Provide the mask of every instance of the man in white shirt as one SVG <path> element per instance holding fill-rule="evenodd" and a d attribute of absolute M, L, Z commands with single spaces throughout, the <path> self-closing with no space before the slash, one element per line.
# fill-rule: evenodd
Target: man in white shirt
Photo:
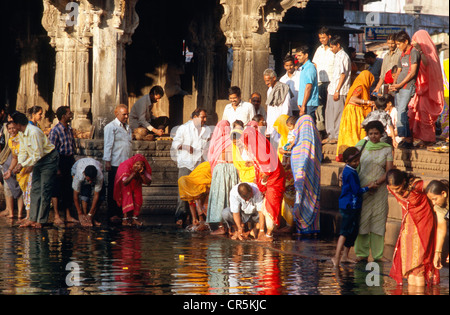
<path fill-rule="evenodd" d="M 259 221 L 259 213 L 262 209 L 264 204 L 264 198 L 262 194 L 255 183 L 240 183 L 233 187 L 230 192 L 230 207 L 225 208 L 222 212 L 222 218 L 227 225 L 229 230 L 234 229 L 234 233 L 233 238 L 236 239 L 243 240 L 247 237 L 244 234 L 243 226 L 248 222 L 252 222 L 255 226 Z M 253 236 L 257 236 L 254 230 L 253 232 Z"/>
<path fill-rule="evenodd" d="M 204 160 L 207 155 L 208 149 L 208 142 L 212 133 L 209 127 L 205 126 L 207 118 L 207 114 L 206 110 L 198 108 L 191 115 L 192 119 L 180 126 L 174 128 L 171 132 L 173 140 L 171 150 L 171 156 L 173 160 L 177 162 L 178 170 L 178 178 L 188 175 Z M 178 202 L 175 215 L 177 224 L 180 226 L 184 223 L 188 209 L 187 202 L 181 200 L 178 195 Z"/>
<path fill-rule="evenodd" d="M 104 180 L 102 168 L 100 162 L 92 158 L 83 158 L 74 163 L 70 173 L 73 177 L 72 185 L 74 205 L 77 211 L 82 226 L 91 226 L 94 224 L 99 225 L 99 223 L 94 220 L 95 214 L 104 198 Z M 92 186 L 94 186 L 94 191 L 90 209 L 88 212 L 87 208 L 92 196 Z M 81 199 L 82 206 L 80 207 L 79 199 Z"/>
<path fill-rule="evenodd" d="M 299 109 L 297 103 L 299 88 L 300 75 L 300 71 L 295 69 L 295 57 L 290 55 L 284 58 L 284 68 L 286 72 L 280 79 L 279 81 L 288 85 L 290 89 L 292 96 L 290 100 L 290 104 L 291 110 L 293 115 L 299 117 Z"/>
<path fill-rule="evenodd" d="M 129 114 L 130 126 L 132 131 L 138 127 L 142 127 L 146 128 L 151 132 L 158 136 L 162 136 L 165 132 L 165 128 L 169 125 L 169 118 L 165 116 L 157 117 L 153 116 L 152 110 L 154 106 L 164 95 L 164 89 L 160 86 L 153 86 L 149 93 L 141 97 L 133 106 Z"/>
<path fill-rule="evenodd" d="M 290 106 L 291 94 L 289 86 L 286 84 L 278 81 L 276 72 L 271 69 L 266 69 L 263 74 L 265 84 L 268 86 L 267 97 L 266 106 L 267 104 L 267 120 L 266 137 L 270 137 L 270 140 L 274 147 L 278 147 L 279 135 L 276 131 L 273 126 L 275 122 L 280 115 L 285 114 L 291 116 L 292 114 L 291 108 Z"/>
<path fill-rule="evenodd" d="M 120 164 L 132 156 L 132 134 L 130 126 L 127 124 L 128 120 L 128 106 L 121 104 L 116 107 L 115 112 L 116 117 L 113 121 L 106 125 L 104 129 L 104 152 L 103 159 L 105 162 L 105 169 L 108 173 L 107 199 L 108 207 L 108 217 L 114 221 L 119 219 L 122 213 L 113 198 L 114 181 L 117 170 Z"/>
<path fill-rule="evenodd" d="M 325 111 L 325 122 L 328 139 L 324 140 L 326 142 L 333 143 L 337 143 L 339 132 L 340 122 L 345 103 L 346 97 L 350 87 L 351 65 L 350 57 L 347 54 L 342 47 L 343 43 L 341 37 L 336 35 L 331 38 L 330 43 L 331 50 L 335 55 L 334 68 L 330 83 L 328 87 L 328 92 L 327 103 Z"/>
<path fill-rule="evenodd" d="M 32 180 L 32 186 L 30 194 L 30 208 L 29 219 L 19 227 L 27 227 L 42 228 L 42 224 L 47 223 L 50 208 L 50 204 L 56 176 L 59 160 L 59 155 L 55 147 L 45 135 L 41 129 L 30 124 L 27 117 L 22 113 L 18 112 L 12 115 L 13 120 L 16 125 L 19 132 L 20 147 L 16 165 L 13 171 L 16 174 L 20 172 L 22 168 L 32 168 L 33 175 Z"/>
<path fill-rule="evenodd" d="M 232 86 L 229 90 L 229 100 L 231 103 L 226 105 L 223 113 L 222 120 L 228 120 L 231 126 L 233 125 L 234 121 L 239 120 L 243 122 L 245 126 L 250 122 L 255 115 L 255 110 L 252 104 L 242 101 L 241 96 L 241 92 L 240 88 L 236 86 Z"/>
<path fill-rule="evenodd" d="M 325 108 L 327 103 L 327 99 L 328 93 L 327 91 L 331 76 L 333 72 L 334 58 L 335 58 L 334 54 L 331 50 L 329 43 L 331 36 L 330 32 L 327 27 L 322 27 L 318 32 L 318 37 L 321 44 L 317 49 L 312 60 L 312 61 L 316 67 L 318 75 L 319 99 L 319 105 L 316 112 L 317 118 L 316 124 L 319 131 L 325 131 Z"/>

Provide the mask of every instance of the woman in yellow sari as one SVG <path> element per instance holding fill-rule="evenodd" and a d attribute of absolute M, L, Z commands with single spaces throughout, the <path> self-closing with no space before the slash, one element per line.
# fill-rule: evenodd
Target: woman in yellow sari
<path fill-rule="evenodd" d="M 30 206 L 30 202 L 29 198 L 30 190 L 27 190 L 28 183 L 31 176 L 31 168 L 24 167 L 26 168 L 22 168 L 20 172 L 16 174 L 16 179 L 21 189 L 23 194 L 17 199 L 18 205 L 18 216 L 19 222 L 22 222 L 22 213 L 24 206 L 24 201 L 27 200 L 26 209 L 27 214 L 25 219 L 28 219 L 29 210 Z M 11 151 L 12 156 L 12 160 L 8 170 L 4 173 L 4 179 L 8 178 L 12 175 L 11 171 L 17 164 L 17 159 L 19 152 L 20 144 L 19 140 L 19 136 L 14 124 L 10 124 L 8 127 L 8 131 L 11 131 L 10 136 L 8 140 L 8 145 Z"/>
<path fill-rule="evenodd" d="M 192 224 L 195 226 L 199 225 L 201 221 L 204 221 L 206 214 L 205 202 L 209 199 L 207 198 L 212 179 L 210 162 L 206 161 L 198 165 L 189 175 L 180 177 L 178 183 L 180 199 L 188 202 L 192 218 Z"/>
<path fill-rule="evenodd" d="M 340 124 L 336 157 L 336 161 L 343 162 L 342 155 L 346 148 L 353 146 L 367 135 L 361 125 L 366 116 L 371 112 L 374 102 L 370 100 L 370 88 L 374 80 L 374 76 L 367 70 L 363 70 L 358 76 L 353 83 L 348 93 Z"/>
<path fill-rule="evenodd" d="M 280 115 L 275 122 L 273 126 L 280 136 L 277 153 L 285 171 L 286 180 L 285 185 L 285 191 L 284 193 L 281 211 L 281 215 L 286 223 L 286 226 L 277 232 L 288 232 L 293 231 L 294 221 L 292 211 L 295 201 L 296 193 L 294 185 L 294 180 L 293 175 L 291 169 L 290 159 L 288 158 L 286 159 L 284 155 L 283 148 L 288 140 L 288 136 L 289 130 L 286 123 L 289 117 L 288 115 Z"/>

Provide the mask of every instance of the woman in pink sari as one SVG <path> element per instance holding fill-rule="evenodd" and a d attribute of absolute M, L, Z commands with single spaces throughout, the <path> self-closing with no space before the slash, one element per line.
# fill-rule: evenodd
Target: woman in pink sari
<path fill-rule="evenodd" d="M 142 184 L 150 185 L 152 179 L 151 176 L 152 170 L 148 162 L 144 156 L 140 154 L 137 154 L 120 164 L 117 171 L 114 184 L 114 199 L 117 203 L 119 207 L 121 207 L 124 214 L 123 225 L 136 225 L 140 226 L 143 224 L 138 219 L 143 202 L 142 188 Z"/>
<path fill-rule="evenodd" d="M 436 137 L 435 124 L 443 110 L 444 104 L 444 88 L 443 84 L 442 71 L 439 58 L 437 54 L 436 48 L 427 31 L 423 30 L 419 30 L 412 36 L 412 45 L 421 53 L 421 60 L 418 74 L 416 82 L 416 92 L 409 104 L 408 114 L 410 127 L 414 138 L 420 140 L 419 146 L 424 147 L 435 143 Z"/>
<path fill-rule="evenodd" d="M 264 135 L 252 127 L 247 127 L 240 138 L 243 142 L 244 146 L 253 162 L 255 167 L 255 180 L 259 189 L 264 195 L 264 209 L 259 213 L 260 218 L 259 221 L 260 227 L 258 239 L 267 241 L 271 241 L 273 236 L 272 233 L 274 227 L 279 225 L 280 221 L 281 207 L 284 195 L 285 187 L 285 171 L 279 159 L 276 151 Z M 267 233 L 265 230 L 267 227 Z"/>

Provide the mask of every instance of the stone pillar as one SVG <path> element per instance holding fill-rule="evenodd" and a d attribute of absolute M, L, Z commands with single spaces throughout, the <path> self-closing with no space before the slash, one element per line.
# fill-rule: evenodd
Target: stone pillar
<path fill-rule="evenodd" d="M 241 88 L 243 99 L 248 99 L 253 91 L 264 91 L 268 89 L 264 84 L 262 75 L 264 71 L 269 65 L 270 43 L 270 33 L 278 32 L 278 24 L 282 19 L 288 9 L 295 7 L 304 8 L 309 0 L 284 0 L 280 1 L 260 0 L 219 0 L 224 9 L 224 13 L 220 25 L 226 37 L 226 45 L 233 47 L 233 68 L 231 85 L 235 85 Z M 265 99 L 265 94 L 263 93 L 263 99 Z"/>
<path fill-rule="evenodd" d="M 88 115 L 91 106 L 91 102 L 89 68 L 89 60 L 92 36 L 89 30 L 90 13 L 91 7 L 88 1 L 80 1 L 77 10 L 77 21 L 73 25 L 67 22 L 66 18 L 70 12 L 66 10 L 66 5 L 69 1 L 57 1 L 43 0 L 44 10 L 42 21 L 43 27 L 47 30 L 51 46 L 55 48 L 56 53 L 55 60 L 55 76 L 52 106 L 53 111 L 56 111 L 59 106 L 70 106 L 74 113 L 73 128 L 88 132 L 91 124 Z"/>
<path fill-rule="evenodd" d="M 125 0 L 109 0 L 102 10 L 98 10 L 93 13 L 93 24 L 92 28 L 93 40 L 92 103 L 92 110 L 93 122 L 96 127 L 96 133 L 97 137 L 103 137 L 103 129 L 106 124 L 114 119 L 114 109 L 119 103 L 128 104 L 128 98 L 125 65 L 125 45 L 131 44 L 131 37 L 138 25 L 139 19 L 135 11 L 135 5 L 138 0 L 123 1 Z"/>
<path fill-rule="evenodd" d="M 19 40 L 19 44 L 21 49 L 21 56 L 22 62 L 20 68 L 20 80 L 17 95 L 16 110 L 26 113 L 27 109 L 35 105 L 43 106 L 44 114 L 48 109 L 48 105 L 40 95 L 36 78 L 39 72 L 38 61 L 38 49 L 39 39 L 35 37 L 30 40 Z"/>

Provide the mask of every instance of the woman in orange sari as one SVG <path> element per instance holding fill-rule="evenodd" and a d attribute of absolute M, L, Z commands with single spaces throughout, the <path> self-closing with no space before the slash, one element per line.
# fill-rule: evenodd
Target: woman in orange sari
<path fill-rule="evenodd" d="M 142 184 L 150 185 L 151 181 L 151 176 L 152 170 L 148 162 L 143 155 L 137 154 L 120 164 L 117 171 L 114 184 L 114 199 L 117 203 L 119 207 L 121 207 L 124 214 L 124 220 L 123 225 L 136 225 L 140 226 L 143 224 L 138 219 L 143 202 L 142 188 Z"/>
<path fill-rule="evenodd" d="M 425 191 L 424 182 L 419 178 L 396 169 L 393 169 L 387 172 L 386 178 L 388 190 L 397 200 L 402 207 L 402 221 L 401 228 L 394 252 L 392 265 L 390 275 L 399 285 L 403 285 L 403 278 L 407 278 L 409 286 L 423 287 L 427 284 L 438 284 L 440 279 L 439 276 L 439 270 L 435 268 L 433 262 L 435 249 L 436 233 L 436 221 Z"/>
<path fill-rule="evenodd" d="M 250 157 L 253 161 L 255 168 L 255 177 L 256 183 L 259 189 L 264 195 L 264 209 L 259 214 L 259 221 L 260 227 L 258 239 L 266 241 L 270 241 L 274 238 L 272 234 L 274 227 L 279 225 L 280 221 L 281 207 L 284 195 L 285 187 L 285 172 L 275 150 L 265 136 L 252 127 L 247 127 L 244 131 L 240 139 L 243 143 L 245 148 L 248 152 Z"/>
<path fill-rule="evenodd" d="M 336 161 L 343 162 L 342 155 L 346 148 L 353 146 L 367 135 L 361 125 L 366 116 L 371 112 L 371 108 L 374 104 L 374 102 L 370 100 L 370 88 L 374 80 L 374 76 L 367 70 L 363 70 L 358 76 L 353 83 L 348 93 L 340 124 L 336 157 Z"/>

